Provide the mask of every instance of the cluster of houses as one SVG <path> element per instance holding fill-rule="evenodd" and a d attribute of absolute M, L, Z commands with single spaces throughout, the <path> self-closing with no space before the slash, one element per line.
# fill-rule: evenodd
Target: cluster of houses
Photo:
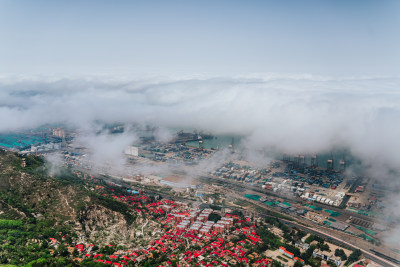
<path fill-rule="evenodd" d="M 212 211 L 211 209 L 204 209 L 203 211 L 198 210 L 194 210 L 187 214 L 177 213 L 171 214 L 175 219 L 175 221 L 179 223 L 176 225 L 176 229 L 181 231 L 185 231 L 187 230 L 195 233 L 206 234 L 210 233 L 214 231 L 218 233 L 222 233 L 229 227 L 233 225 L 233 218 L 224 217 L 220 220 L 216 222 L 207 220 Z"/>
<path fill-rule="evenodd" d="M 253 266 L 271 266 L 272 260 L 249 249 L 249 245 L 253 246 L 262 241 L 256 233 L 256 225 L 246 226 L 252 223 L 250 219 L 240 220 L 237 216 L 228 214 L 218 222 L 226 221 L 226 225 L 232 225 L 234 230 L 228 230 L 222 233 L 212 229 L 206 234 L 189 228 L 182 230 L 177 227 L 182 224 L 183 220 L 179 221 L 180 216 L 175 216 L 168 213 L 167 220 L 159 220 L 163 224 L 167 224 L 171 223 L 176 224 L 175 228 L 167 231 L 159 238 L 149 242 L 147 246 L 128 250 L 119 250 L 110 255 L 99 253 L 92 250 L 94 244 L 84 244 L 80 243 L 71 248 L 70 254 L 75 250 L 79 253 L 75 260 L 82 261 L 87 258 L 91 258 L 93 261 L 114 266 L 123 266 L 131 262 L 138 264 L 142 263 L 153 258 L 156 253 L 161 253 L 167 255 L 168 260 L 159 266 L 173 266 L 172 262 L 179 262 L 179 266 L 186 266 L 194 264 L 200 266 L 228 266 L 235 265 L 239 263 L 251 264 Z M 232 239 L 240 235 L 246 237 L 233 243 Z M 57 242 L 53 237 L 51 243 Z M 201 212 L 197 216 L 205 214 Z M 195 220 L 192 225 L 197 224 Z M 106 246 L 114 246 L 110 244 Z M 205 213 L 209 212 L 207 209 Z M 203 224 L 206 225 L 208 221 Z"/>
<path fill-rule="evenodd" d="M 168 260 L 163 262 L 161 266 L 173 266 L 172 262 L 177 262 L 181 266 L 195 265 L 204 266 L 229 266 L 241 263 L 254 266 L 271 266 L 272 260 L 255 252 L 252 248 L 261 243 L 261 239 L 256 232 L 256 224 L 249 218 L 242 219 L 237 215 L 227 213 L 222 215 L 219 220 L 213 221 L 209 220 L 210 216 L 214 211 L 210 209 L 191 208 L 185 203 L 164 199 L 155 201 L 143 194 L 117 193 L 113 189 L 100 187 L 98 189 L 105 197 L 110 197 L 134 207 L 139 216 L 146 213 L 146 217 L 158 222 L 156 231 L 161 233 L 156 237 L 147 239 L 148 243 L 139 247 L 135 243 L 133 249 L 119 250 L 110 255 L 106 255 L 105 250 L 94 250 L 94 244 L 89 244 L 82 241 L 73 245 L 66 243 L 65 238 L 59 241 L 54 238 L 49 239 L 49 245 L 53 252 L 61 244 L 66 244 L 71 255 L 75 255 L 75 260 L 79 262 L 87 259 L 107 265 L 118 266 L 142 264 L 160 254 L 166 255 Z M 109 244 L 105 246 L 117 246 L 118 244 Z"/>

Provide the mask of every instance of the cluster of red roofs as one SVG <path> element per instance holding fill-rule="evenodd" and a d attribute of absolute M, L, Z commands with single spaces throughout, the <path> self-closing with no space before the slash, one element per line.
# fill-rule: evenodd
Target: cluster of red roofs
<path fill-rule="evenodd" d="M 152 252 L 157 251 L 161 253 L 172 253 L 168 257 L 167 266 L 172 266 L 172 260 L 176 259 L 177 255 L 173 254 L 172 252 L 182 246 L 200 244 L 204 244 L 200 250 L 185 252 L 183 259 L 190 264 L 196 258 L 203 256 L 210 256 L 219 259 L 227 256 L 231 259 L 234 259 L 239 262 L 249 262 L 244 249 L 244 245 L 249 244 L 256 244 L 261 241 L 260 237 L 255 233 L 256 225 L 240 227 L 244 221 L 237 221 L 235 232 L 244 234 L 246 239 L 238 242 L 235 244 L 221 237 L 218 237 L 218 233 L 214 232 L 200 237 L 194 233 L 176 230 L 166 231 L 166 233 L 158 239 L 150 242 L 148 249 L 131 250 L 125 251 L 124 256 L 120 255 L 108 255 L 105 260 L 103 254 L 86 254 L 85 257 L 93 257 L 97 261 L 109 265 L 120 266 L 127 265 L 128 261 L 135 261 L 142 255 L 146 255 Z M 216 260 L 208 264 L 202 260 L 195 265 L 210 266 L 229 266 Z M 272 261 L 268 259 L 260 259 L 254 262 L 260 266 L 266 266 Z M 84 244 L 77 244 L 76 247 L 81 253 L 84 249 Z M 216 241 L 210 241 L 216 237 Z M 94 246 L 92 244 L 87 246 Z"/>
<path fill-rule="evenodd" d="M 201 256 L 210 256 L 217 259 L 208 264 L 202 260 L 195 265 L 210 266 L 229 266 L 216 260 L 223 258 L 233 259 L 239 262 L 250 262 L 243 245 L 250 244 L 255 245 L 261 241 L 260 237 L 255 233 L 256 225 L 248 227 L 241 225 L 250 221 L 250 217 L 240 221 L 238 215 L 226 214 L 226 217 L 231 217 L 236 219 L 235 226 L 236 227 L 232 234 L 244 234 L 246 238 L 240 241 L 235 244 L 223 238 L 215 231 L 206 234 L 199 237 L 196 233 L 189 231 L 174 230 L 166 231 L 165 234 L 158 239 L 150 242 L 147 249 L 130 250 L 122 252 L 123 256 L 118 253 L 113 255 L 93 254 L 85 254 L 84 257 L 92 257 L 97 262 L 103 263 L 108 265 L 119 266 L 127 265 L 129 261 L 137 262 L 137 258 L 143 255 L 147 255 L 152 252 L 157 251 L 161 253 L 171 253 L 168 257 L 167 266 L 172 266 L 172 260 L 177 259 L 177 255 L 172 253 L 181 246 L 194 245 L 203 245 L 200 250 L 184 252 L 183 259 L 189 263 Z M 156 218 L 166 228 L 172 228 L 176 223 L 173 215 L 169 214 L 162 207 L 167 206 L 174 208 L 178 206 L 173 200 L 164 200 L 150 203 L 150 199 L 146 196 L 138 195 L 126 195 L 118 194 L 111 197 L 134 207 L 138 213 L 144 212 L 148 214 L 166 214 L 165 218 Z M 260 266 L 266 266 L 272 261 L 269 259 L 260 259 L 254 262 Z M 84 248 L 84 244 L 77 244 L 76 249 L 83 253 Z M 180 213 L 189 215 L 189 211 Z M 92 243 L 86 246 L 94 246 Z M 217 241 L 210 241 L 217 238 Z M 103 196 L 108 196 L 108 194 L 103 194 Z M 111 189 L 112 193 L 115 190 Z"/>
<path fill-rule="evenodd" d="M 242 233 L 246 236 L 246 240 L 240 241 L 235 244 L 217 236 L 216 232 L 200 237 L 193 233 L 178 230 L 168 231 L 160 238 L 149 243 L 149 247 L 146 249 L 132 250 L 126 251 L 124 256 L 115 254 L 107 256 L 101 254 L 85 254 L 85 257 L 93 257 L 95 261 L 109 265 L 120 266 L 127 265 L 128 261 L 132 261 L 134 262 L 142 255 L 146 255 L 152 252 L 157 251 L 161 253 L 166 253 L 171 252 L 182 246 L 196 244 L 205 244 L 200 250 L 185 252 L 183 259 L 189 263 L 201 256 L 211 256 L 217 259 L 227 256 L 231 259 L 234 259 L 239 262 L 244 262 L 248 263 L 249 261 L 243 248 L 246 243 L 255 244 L 262 241 L 254 231 L 257 226 L 253 225 L 250 227 L 239 227 L 240 221 L 235 230 L 238 233 Z M 229 266 L 216 260 L 215 260 L 210 263 L 206 263 L 202 260 L 196 265 L 209 266 Z M 266 266 L 272 261 L 268 259 L 260 259 L 254 262 L 260 266 Z M 167 266 L 172 266 L 172 260 L 176 259 L 178 256 L 172 253 L 168 257 Z M 84 244 L 77 244 L 75 248 L 82 252 L 84 249 Z M 211 242 L 212 237 L 217 237 L 216 241 Z M 88 246 L 93 246 L 93 244 L 89 244 Z"/>

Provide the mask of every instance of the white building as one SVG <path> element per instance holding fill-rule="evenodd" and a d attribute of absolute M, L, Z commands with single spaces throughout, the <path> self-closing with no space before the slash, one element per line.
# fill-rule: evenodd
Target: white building
<path fill-rule="evenodd" d="M 313 255 L 314 258 L 320 258 L 327 261 L 331 261 L 335 263 L 338 267 L 339 265 L 340 267 L 341 261 L 340 257 L 334 256 L 334 253 L 332 252 L 323 251 L 316 249 L 318 250 L 314 250 Z"/>
<path fill-rule="evenodd" d="M 138 157 L 140 154 L 140 148 L 135 146 L 130 146 L 126 148 L 124 152 L 127 155 L 134 156 Z"/>

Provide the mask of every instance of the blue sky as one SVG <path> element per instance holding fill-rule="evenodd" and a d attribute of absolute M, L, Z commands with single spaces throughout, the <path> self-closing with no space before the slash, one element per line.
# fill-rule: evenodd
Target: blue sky
<path fill-rule="evenodd" d="M 398 75 L 400 68 L 400 1 L 311 1 L 172 1 L 42 1 L 1 0 L 0 5 L 0 73 L 29 74 L 106 74 L 137 73 L 158 74 L 203 73 L 221 75 L 273 72 L 280 73 L 306 73 L 328 75 Z"/>

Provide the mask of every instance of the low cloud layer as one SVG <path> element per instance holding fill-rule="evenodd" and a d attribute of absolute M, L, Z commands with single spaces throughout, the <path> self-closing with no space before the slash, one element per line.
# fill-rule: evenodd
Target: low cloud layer
<path fill-rule="evenodd" d="M 36 127 L 48 123 L 62 122 L 85 129 L 95 121 L 132 123 L 130 122 L 149 123 L 163 127 L 183 127 L 194 128 L 219 134 L 237 134 L 247 136 L 246 145 L 256 149 L 264 147 L 295 153 L 314 153 L 330 151 L 334 147 L 345 147 L 368 164 L 397 169 L 400 156 L 400 125 L 400 95 L 398 91 L 400 78 L 344 78 L 316 77 L 308 75 L 254 75 L 245 77 L 191 78 L 146 78 L 140 79 L 93 77 L 75 78 L 5 77 L 0 78 L 0 132 Z M 162 141 L 167 141 L 172 137 L 167 131 L 159 131 L 156 136 Z"/>
<path fill-rule="evenodd" d="M 96 170 L 102 169 L 105 170 L 111 167 L 116 170 L 123 170 L 126 162 L 125 158 L 123 154 L 124 150 L 133 143 L 138 141 L 136 134 L 129 129 L 126 129 L 122 134 L 112 135 L 107 131 L 101 132 L 92 130 L 97 128 L 94 127 L 80 133 L 74 141 L 74 145 L 78 147 L 83 147 L 87 148 L 89 152 L 86 156 Z"/>

